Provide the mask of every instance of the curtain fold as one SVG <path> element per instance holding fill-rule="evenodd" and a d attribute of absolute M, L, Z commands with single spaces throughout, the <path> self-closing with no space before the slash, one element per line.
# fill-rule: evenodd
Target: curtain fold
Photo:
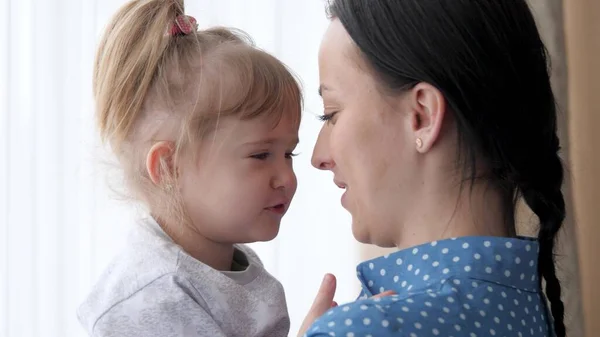
<path fill-rule="evenodd" d="M 567 53 L 567 62 L 569 69 L 569 145 L 573 186 L 573 196 L 581 278 L 581 301 L 585 316 L 584 325 L 587 337 L 596 337 L 600 328 L 600 293 L 597 284 L 600 279 L 600 270 L 597 265 L 600 254 L 600 227 L 598 223 L 600 216 L 600 209 L 597 204 L 600 197 L 600 134 L 597 129 L 600 125 L 599 107 L 600 103 L 600 20 L 600 2 L 596 0 L 584 0 L 572 1 L 564 1 L 564 13 Z"/>

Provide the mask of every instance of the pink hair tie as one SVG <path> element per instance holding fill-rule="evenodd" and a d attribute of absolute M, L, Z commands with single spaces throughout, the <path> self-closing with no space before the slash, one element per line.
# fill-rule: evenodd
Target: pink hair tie
<path fill-rule="evenodd" d="M 197 22 L 195 18 L 191 16 L 185 15 L 178 15 L 172 25 L 169 31 L 169 35 L 172 36 L 183 35 L 187 35 L 197 30 Z"/>

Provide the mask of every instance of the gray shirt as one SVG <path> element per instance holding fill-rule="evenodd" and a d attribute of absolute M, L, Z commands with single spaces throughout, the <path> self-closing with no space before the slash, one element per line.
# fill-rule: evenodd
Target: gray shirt
<path fill-rule="evenodd" d="M 256 254 L 247 246 L 237 245 L 234 258 L 235 264 L 248 266 L 242 271 L 223 272 L 215 270 L 190 256 L 171 240 L 153 219 L 146 219 L 136 226 L 130 238 L 130 243 L 122 254 L 116 258 L 102 276 L 78 311 L 78 319 L 91 336 L 148 337 L 157 336 L 216 337 L 251 336 L 262 337 L 271 336 L 275 337 L 288 335 L 290 324 L 283 287 L 276 279 L 265 270 Z"/>

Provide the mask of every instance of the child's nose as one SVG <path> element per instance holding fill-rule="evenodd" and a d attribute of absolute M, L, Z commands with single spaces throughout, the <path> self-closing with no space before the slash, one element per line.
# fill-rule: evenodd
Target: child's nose
<path fill-rule="evenodd" d="M 279 170 L 272 180 L 272 188 L 277 189 L 282 188 L 286 190 L 295 190 L 296 186 L 296 176 L 294 172 L 292 167 L 288 165 L 288 166 Z"/>

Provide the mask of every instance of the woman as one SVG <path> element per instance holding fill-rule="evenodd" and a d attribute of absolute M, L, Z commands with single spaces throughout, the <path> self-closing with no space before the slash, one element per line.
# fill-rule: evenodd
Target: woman
<path fill-rule="evenodd" d="M 556 276 L 553 255 L 555 239 L 566 213 L 562 192 L 563 168 L 558 155 L 557 110 L 549 79 L 546 52 L 526 0 L 436 0 L 335 0 L 330 3 L 331 23 L 323 39 L 319 56 L 320 78 L 325 122 L 313 153 L 313 166 L 333 172 L 336 185 L 345 190 L 341 203 L 352 215 L 354 236 L 363 243 L 399 248 L 398 252 L 358 265 L 358 274 L 363 286 L 363 299 L 330 310 L 308 329 L 307 336 L 565 336 L 560 284 Z M 515 205 L 521 197 L 540 219 L 538 238 L 519 238 L 515 232 Z M 374 299 L 365 297 L 390 290 L 398 295 Z"/>

